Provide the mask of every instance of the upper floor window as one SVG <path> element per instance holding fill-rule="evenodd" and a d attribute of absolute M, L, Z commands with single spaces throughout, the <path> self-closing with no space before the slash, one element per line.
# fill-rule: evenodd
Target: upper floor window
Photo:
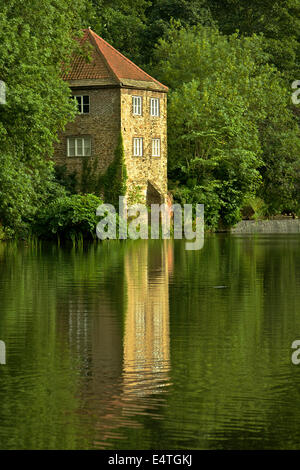
<path fill-rule="evenodd" d="M 161 143 L 160 139 L 152 139 L 152 156 L 155 157 L 160 157 L 161 155 Z"/>
<path fill-rule="evenodd" d="M 133 155 L 136 156 L 143 156 L 143 138 L 133 138 Z"/>
<path fill-rule="evenodd" d="M 68 137 L 67 140 L 67 153 L 68 157 L 89 156 L 91 156 L 91 137 L 87 136 L 85 137 Z"/>
<path fill-rule="evenodd" d="M 133 114 L 136 115 L 142 115 L 142 97 L 140 96 L 133 96 L 132 98 Z"/>
<path fill-rule="evenodd" d="M 160 100 L 157 98 L 151 98 L 150 101 L 150 112 L 151 116 L 159 117 L 160 115 Z"/>
<path fill-rule="evenodd" d="M 80 114 L 88 114 L 90 111 L 90 97 L 87 95 L 76 95 L 75 97 L 77 101 L 78 105 L 78 110 Z"/>

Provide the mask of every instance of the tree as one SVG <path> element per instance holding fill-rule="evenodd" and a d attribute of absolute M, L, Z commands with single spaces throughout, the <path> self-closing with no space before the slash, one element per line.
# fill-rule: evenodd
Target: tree
<path fill-rule="evenodd" d="M 294 80 L 298 77 L 299 71 L 300 49 L 300 0 L 222 0 L 208 0 L 213 17 L 219 26 L 220 30 L 226 34 L 232 34 L 238 29 L 242 35 L 263 34 L 265 38 L 264 46 L 266 51 L 270 54 L 270 62 L 276 65 L 279 70 L 284 71 L 288 80 Z"/>
<path fill-rule="evenodd" d="M 179 20 L 185 26 L 200 24 L 212 24 L 212 19 L 208 5 L 206 0 L 90 0 L 89 17 L 90 26 L 100 35 L 129 58 L 146 68 L 151 61 L 155 45 L 159 38 L 165 34 L 169 27 L 172 19 Z"/>
<path fill-rule="evenodd" d="M 101 36 L 121 52 L 133 60 L 139 63 L 143 62 L 143 46 L 146 18 L 145 13 L 146 9 L 151 3 L 147 0 L 90 0 L 89 17 L 89 24 L 95 32 Z"/>
<path fill-rule="evenodd" d="M 69 87 L 62 79 L 62 62 L 66 67 L 76 44 L 73 38 L 79 35 L 81 0 L 33 0 L 29 2 L 25 0 L 0 0 L 1 9 L 0 18 L 0 76 L 7 86 L 7 104 L 0 107 L 0 139 L 1 143 L 0 188 L 0 222 L 12 229 L 20 231 L 25 225 L 25 220 L 33 216 L 39 203 L 45 202 L 54 193 L 48 192 L 51 186 L 55 193 L 60 190 L 53 181 L 51 157 L 53 150 L 53 143 L 57 138 L 57 132 L 75 116 L 76 108 L 70 97 Z"/>
<path fill-rule="evenodd" d="M 176 21 L 181 23 L 185 27 L 196 25 L 213 25 L 213 20 L 206 0 L 152 0 L 151 6 L 146 10 L 147 20 L 147 27 L 145 32 L 144 47 L 146 52 L 145 57 L 146 63 L 151 62 L 155 46 L 159 39 L 166 35 L 172 21 Z"/>
<path fill-rule="evenodd" d="M 213 28 L 201 27 L 182 29 L 173 26 L 165 40 L 161 40 L 156 53 L 158 62 L 157 73 L 159 79 L 171 87 L 169 99 L 169 175 L 175 187 L 175 196 L 185 202 L 205 202 L 208 223 L 215 226 L 220 217 L 226 225 L 231 225 L 239 219 L 241 209 L 246 199 L 258 193 L 263 175 L 265 182 L 262 190 L 265 196 L 269 189 L 266 174 L 268 165 L 272 166 L 274 159 L 281 157 L 281 170 L 278 174 L 272 173 L 272 185 L 277 187 L 277 198 L 272 210 L 282 208 L 281 190 L 285 187 L 295 187 L 295 176 L 292 171 L 299 163 L 299 152 L 290 154 L 289 150 L 299 148 L 300 138 L 294 117 L 288 106 L 290 97 L 277 70 L 268 64 L 268 57 L 264 51 L 263 38 L 256 36 L 249 38 L 239 38 L 237 34 L 226 37 Z M 292 192 L 289 198 L 286 189 L 284 206 L 294 205 Z M 288 145 L 287 135 L 294 142 Z"/>

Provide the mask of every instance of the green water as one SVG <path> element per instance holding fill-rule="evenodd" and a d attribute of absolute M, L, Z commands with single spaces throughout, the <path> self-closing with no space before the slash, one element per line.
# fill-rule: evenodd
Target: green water
<path fill-rule="evenodd" d="M 0 244 L 0 339 L 6 343 L 6 365 L 0 365 L 0 449 L 239 449 L 300 448 L 300 367 L 291 363 L 291 343 L 300 336 L 300 237 L 296 235 L 284 236 L 216 236 L 207 236 L 203 249 L 198 252 L 186 251 L 183 241 L 129 242 L 109 242 L 79 250 L 51 246 L 38 248 Z"/>

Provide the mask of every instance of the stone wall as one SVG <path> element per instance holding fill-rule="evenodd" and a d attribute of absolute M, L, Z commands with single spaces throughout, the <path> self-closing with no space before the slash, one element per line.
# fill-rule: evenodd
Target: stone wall
<path fill-rule="evenodd" d="M 125 160 L 128 176 L 127 187 L 128 193 L 135 190 L 139 192 L 146 203 L 147 196 L 148 181 L 152 184 L 148 195 L 155 190 L 161 195 L 161 201 L 167 196 L 167 94 L 156 91 L 120 88 L 84 88 L 72 87 L 73 95 L 90 95 L 90 113 L 77 116 L 74 122 L 67 125 L 65 131 L 59 136 L 60 140 L 55 146 L 54 160 L 61 165 L 65 164 L 69 172 L 76 171 L 80 176 L 82 169 L 82 162 L 90 157 L 67 157 L 67 137 L 76 136 L 92 136 L 92 158 L 97 160 L 97 171 L 102 174 L 112 161 L 121 129 L 124 141 Z M 132 105 L 132 95 L 143 96 L 143 116 L 133 116 Z M 144 153 L 142 157 L 133 156 L 133 137 L 142 137 L 144 141 Z M 150 98 L 160 98 L 160 117 L 154 117 L 150 115 Z M 152 138 L 161 138 L 161 157 L 152 157 Z"/>
<path fill-rule="evenodd" d="M 300 233 L 300 219 L 281 219 L 279 220 L 267 220 L 251 221 L 245 220 L 240 222 L 233 228 L 231 230 L 232 233 L 250 234 L 253 233 L 263 233 L 267 234 L 272 233 Z"/>
<path fill-rule="evenodd" d="M 113 159 L 115 149 L 117 145 L 120 128 L 120 90 L 117 88 L 113 89 L 79 89 L 77 88 L 72 90 L 74 95 L 90 95 L 90 113 L 78 115 L 73 123 L 68 123 L 65 130 L 59 137 L 60 141 L 55 146 L 54 159 L 60 165 L 66 164 L 68 171 L 71 172 L 76 171 L 80 176 L 82 169 L 82 162 L 90 157 L 67 157 L 67 137 L 74 136 L 91 136 L 92 142 L 92 156 L 90 160 L 97 159 L 97 167 L 99 172 L 104 172 Z"/>
<path fill-rule="evenodd" d="M 146 201 L 146 195 L 149 180 L 165 199 L 167 192 L 167 94 L 155 91 L 127 89 L 122 88 L 121 91 L 121 125 L 124 142 L 125 157 L 128 176 L 127 188 L 130 194 L 131 189 L 139 187 L 144 200 Z M 144 141 L 144 151 L 142 157 L 133 156 L 133 137 L 142 137 Z M 133 115 L 132 108 L 132 95 L 137 96 L 142 96 L 143 100 L 142 112 L 142 116 Z M 150 98 L 160 98 L 160 117 L 154 117 L 150 115 Z M 161 157 L 152 157 L 152 138 L 161 138 Z"/>

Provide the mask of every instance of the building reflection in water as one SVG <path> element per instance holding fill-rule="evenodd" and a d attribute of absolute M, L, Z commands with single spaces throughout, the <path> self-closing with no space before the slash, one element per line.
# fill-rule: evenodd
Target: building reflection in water
<path fill-rule="evenodd" d="M 150 412 L 152 417 L 156 414 L 155 409 L 165 404 L 164 392 L 170 383 L 169 285 L 169 276 L 173 269 L 173 241 L 154 242 L 142 241 L 135 243 L 129 243 L 125 246 L 124 257 L 117 266 L 117 283 L 110 269 L 102 273 L 89 283 L 89 287 L 69 292 L 67 297 L 68 309 L 68 329 L 70 346 L 74 356 L 80 358 L 81 395 L 82 403 L 80 411 L 83 420 L 93 421 L 94 446 L 98 448 L 106 448 L 110 440 L 116 441 L 124 439 L 122 429 L 140 427 L 140 423 L 136 420 L 136 416 Z"/>
<path fill-rule="evenodd" d="M 123 343 L 123 390 L 124 396 L 143 396 L 160 392 L 169 382 L 170 358 L 169 306 L 169 274 L 173 267 L 173 247 L 171 241 L 164 241 L 164 244 L 151 244 L 147 242 L 134 246 L 125 258 L 125 273 L 127 288 L 127 305 L 125 319 L 125 327 Z"/>

